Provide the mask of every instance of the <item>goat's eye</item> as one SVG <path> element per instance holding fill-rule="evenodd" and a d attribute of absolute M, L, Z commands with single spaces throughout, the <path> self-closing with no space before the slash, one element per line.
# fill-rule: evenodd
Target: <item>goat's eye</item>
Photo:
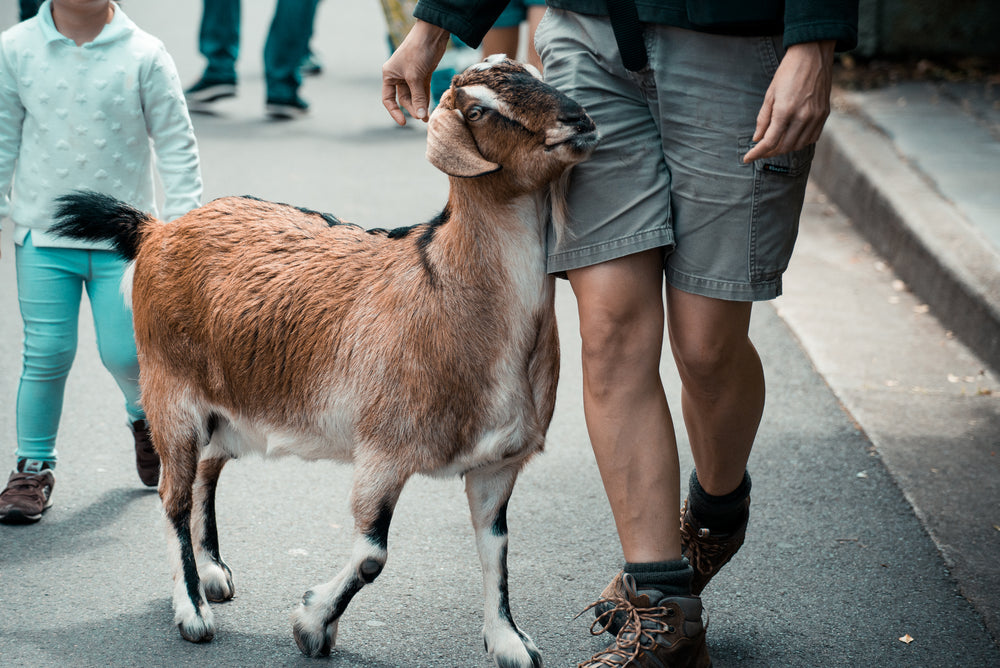
<path fill-rule="evenodd" d="M 465 114 L 466 118 L 470 121 L 476 121 L 480 119 L 483 115 L 483 111 L 482 107 L 478 106 L 474 106 L 469 109 Z"/>

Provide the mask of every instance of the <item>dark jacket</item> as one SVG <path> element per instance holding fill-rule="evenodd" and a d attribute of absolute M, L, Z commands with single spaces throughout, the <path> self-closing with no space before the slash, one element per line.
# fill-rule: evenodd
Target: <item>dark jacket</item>
<path fill-rule="evenodd" d="M 736 35 L 783 35 L 784 46 L 813 41 L 836 40 L 838 51 L 850 50 L 857 45 L 858 0 L 635 0 L 640 22 L 659 23 L 698 31 Z M 471 46 L 478 46 L 509 0 L 419 0 L 413 16 L 444 28 Z M 592 15 L 607 15 L 605 0 L 546 0 L 550 7 Z"/>

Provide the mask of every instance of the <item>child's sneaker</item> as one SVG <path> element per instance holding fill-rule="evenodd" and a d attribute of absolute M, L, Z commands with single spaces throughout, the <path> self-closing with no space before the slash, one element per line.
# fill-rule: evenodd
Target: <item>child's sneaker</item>
<path fill-rule="evenodd" d="M 159 481 L 160 465 L 160 459 L 153 446 L 148 425 L 145 420 L 139 420 L 130 424 L 134 439 L 137 472 L 141 481 L 148 487 L 156 487 Z"/>
<path fill-rule="evenodd" d="M 45 511 L 52 505 L 51 495 L 54 484 L 54 477 L 50 463 L 34 460 L 20 460 L 17 465 L 17 470 L 12 473 L 4 490 L 0 494 L 0 522 L 10 524 L 27 524 L 37 522 Z"/>

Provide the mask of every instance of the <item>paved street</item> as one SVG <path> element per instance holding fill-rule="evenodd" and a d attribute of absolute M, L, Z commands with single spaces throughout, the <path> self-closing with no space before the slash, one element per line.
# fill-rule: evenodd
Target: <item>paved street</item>
<path fill-rule="evenodd" d="M 704 593 L 710 650 L 716 667 L 1000 666 L 1000 650 L 983 619 L 996 619 L 1000 596 L 995 555 L 1000 553 L 1000 517 L 947 504 L 952 489 L 982 490 L 981 498 L 997 499 L 997 458 L 977 435 L 1000 429 L 1000 383 L 913 298 L 817 188 L 809 192 L 799 245 L 781 300 L 756 308 L 752 330 L 769 378 L 768 404 L 750 467 L 754 482 L 752 516 L 746 547 Z M 482 583 L 461 480 L 415 479 L 406 487 L 392 522 L 387 567 L 376 583 L 359 593 L 342 619 L 337 647 L 328 661 L 302 658 L 291 635 L 290 614 L 308 587 L 331 579 L 351 553 L 350 466 L 252 458 L 229 465 L 220 482 L 218 515 L 223 556 L 235 572 L 236 599 L 216 607 L 217 637 L 203 646 L 183 642 L 172 622 L 169 573 L 158 496 L 139 484 L 120 395 L 98 358 L 86 305 L 61 425 L 55 505 L 36 526 L 0 528 L 0 666 L 322 666 L 384 668 L 485 668 L 491 665 L 482 648 Z M 381 107 L 379 73 L 386 51 L 380 6 L 376 2 L 321 3 L 314 46 L 328 69 L 301 90 L 313 110 L 302 122 L 272 123 L 264 119 L 260 56 L 271 3 L 246 3 L 239 98 L 221 103 L 217 116 L 195 116 L 207 200 L 223 195 L 249 194 L 319 210 L 370 227 L 394 227 L 428 220 L 444 205 L 448 181 L 424 159 L 425 132 L 421 123 L 398 129 Z M 559 397 L 545 452 L 528 465 L 514 492 L 509 513 L 511 598 L 513 616 L 538 645 L 549 667 L 574 666 L 606 642 L 588 635 L 590 616 L 575 618 L 622 565 L 614 527 L 589 446 L 580 401 L 579 341 L 573 295 L 561 282 L 557 298 L 564 357 Z M 0 471 L 13 462 L 14 416 L 21 342 L 10 234 L 3 234 L 0 248 Z M 133 2 L 123 7 L 136 22 L 165 41 L 186 84 L 202 71 L 196 44 L 199 1 Z M 667 353 L 662 370 L 679 431 L 683 435 L 676 375 Z M 0 7 L 0 28 L 15 21 L 14 2 Z M 956 534 L 982 530 L 984 538 L 968 545 Z M 979 460 L 960 449 L 974 442 Z M 692 463 L 682 443 L 682 470 Z"/>

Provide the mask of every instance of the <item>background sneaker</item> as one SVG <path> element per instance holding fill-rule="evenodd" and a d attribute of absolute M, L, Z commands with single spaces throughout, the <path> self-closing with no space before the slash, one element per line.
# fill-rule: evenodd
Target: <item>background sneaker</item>
<path fill-rule="evenodd" d="M 189 107 L 193 109 L 203 105 L 207 105 L 222 99 L 235 97 L 237 89 L 235 81 L 216 80 L 202 77 L 199 81 L 185 91 L 185 97 L 188 103 Z"/>
<path fill-rule="evenodd" d="M 304 117 L 308 112 L 309 104 L 297 95 L 290 99 L 286 99 L 268 98 L 266 104 L 266 112 L 270 118 L 278 120 L 289 120 Z"/>
<path fill-rule="evenodd" d="M 51 494 L 54 487 L 54 477 L 50 463 L 33 460 L 19 460 L 16 471 L 12 472 L 5 489 L 0 494 L 0 522 L 8 524 L 28 524 L 37 522 L 45 511 L 52 505 Z"/>
<path fill-rule="evenodd" d="M 315 54 L 310 51 L 306 55 L 301 62 L 299 70 L 301 75 L 306 76 L 317 76 L 323 73 L 323 68 L 322 64 Z"/>

